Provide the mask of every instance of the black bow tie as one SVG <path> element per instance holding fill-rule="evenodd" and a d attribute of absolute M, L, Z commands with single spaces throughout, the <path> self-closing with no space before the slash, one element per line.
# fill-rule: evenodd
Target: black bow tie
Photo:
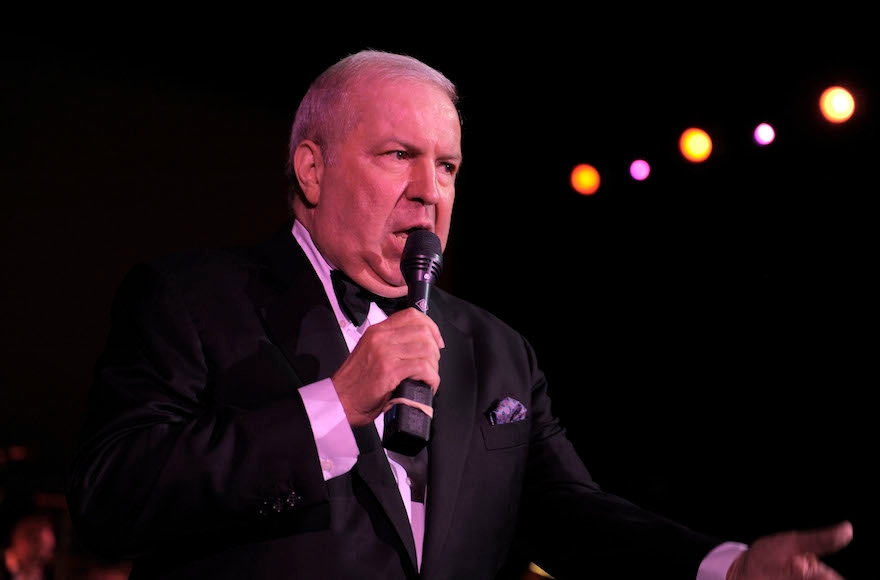
<path fill-rule="evenodd" d="M 379 296 L 363 288 L 355 282 L 340 270 L 334 268 L 331 272 L 332 284 L 341 308 L 348 318 L 357 326 L 361 326 L 367 317 L 371 302 L 376 302 L 379 307 L 389 315 L 397 311 L 407 307 L 407 297 L 389 298 Z"/>

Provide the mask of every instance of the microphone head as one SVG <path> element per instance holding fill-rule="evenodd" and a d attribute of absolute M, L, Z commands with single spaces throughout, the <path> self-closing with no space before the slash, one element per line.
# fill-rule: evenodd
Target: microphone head
<path fill-rule="evenodd" d="M 429 230 L 419 229 L 411 232 L 406 241 L 403 249 L 400 267 L 407 284 L 411 285 L 418 282 L 433 284 L 439 276 L 442 269 L 442 246 L 438 236 Z"/>

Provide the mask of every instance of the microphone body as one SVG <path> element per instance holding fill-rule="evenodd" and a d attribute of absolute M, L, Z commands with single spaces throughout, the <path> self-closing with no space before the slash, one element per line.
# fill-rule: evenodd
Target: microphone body
<path fill-rule="evenodd" d="M 436 234 L 427 230 L 417 230 L 409 234 L 402 253 L 401 270 L 408 287 L 408 305 L 421 311 L 427 313 L 431 287 L 436 283 L 442 268 L 442 253 L 441 244 Z M 426 445 L 430 437 L 431 417 L 419 408 L 402 403 L 396 403 L 386 412 L 383 439 L 383 446 L 387 449 L 408 456 L 414 456 Z M 392 394 L 392 398 L 403 398 L 431 407 L 433 402 L 433 392 L 430 386 L 412 379 L 404 379 Z"/>

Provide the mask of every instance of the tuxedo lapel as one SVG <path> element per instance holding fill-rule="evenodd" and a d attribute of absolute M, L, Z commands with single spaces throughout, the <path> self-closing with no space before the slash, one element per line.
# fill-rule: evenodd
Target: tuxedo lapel
<path fill-rule="evenodd" d="M 423 577 L 430 578 L 433 571 L 442 571 L 444 567 L 443 547 L 450 530 L 455 508 L 458 504 L 459 488 L 473 431 L 472 419 L 476 401 L 476 379 L 472 340 L 444 319 L 435 299 L 430 313 L 437 323 L 447 347 L 441 353 L 440 366 L 441 385 L 433 401 L 434 414 L 428 449 L 428 487 L 425 543 L 421 568 Z"/>
<path fill-rule="evenodd" d="M 328 377 L 342 364 L 349 352 L 321 282 L 304 253 L 288 228 L 267 243 L 265 257 L 268 273 L 277 291 L 276 295 L 266 300 L 262 309 L 264 323 L 271 338 L 281 349 L 303 385 Z M 371 424 L 354 430 L 360 453 L 352 477 L 359 477 L 370 489 L 379 502 L 407 550 L 414 568 L 416 564 L 415 544 L 406 511 L 375 426 Z"/>
<path fill-rule="evenodd" d="M 395 530 L 404 544 L 410 557 L 412 565 L 416 569 L 417 563 L 415 545 L 408 517 L 400 495 L 397 483 L 394 477 L 374 423 L 370 423 L 366 426 L 353 429 L 360 452 L 355 468 L 358 474 L 371 489 L 391 521 Z"/>
<path fill-rule="evenodd" d="M 349 352 L 319 278 L 289 229 L 273 237 L 265 246 L 265 257 L 268 274 L 277 293 L 263 305 L 262 312 L 264 323 L 272 340 L 281 349 L 304 385 L 330 376 L 341 364 Z"/>

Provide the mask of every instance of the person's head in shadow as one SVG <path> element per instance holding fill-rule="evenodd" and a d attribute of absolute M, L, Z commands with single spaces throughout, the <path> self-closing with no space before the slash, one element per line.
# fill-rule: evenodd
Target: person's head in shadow
<path fill-rule="evenodd" d="M 18 518 L 11 527 L 7 545 L 3 552 L 3 566 L 4 578 L 9 578 L 33 580 L 44 580 L 52 577 L 52 566 L 56 557 L 57 536 L 54 523 L 48 514 L 38 513 L 28 513 Z"/>

